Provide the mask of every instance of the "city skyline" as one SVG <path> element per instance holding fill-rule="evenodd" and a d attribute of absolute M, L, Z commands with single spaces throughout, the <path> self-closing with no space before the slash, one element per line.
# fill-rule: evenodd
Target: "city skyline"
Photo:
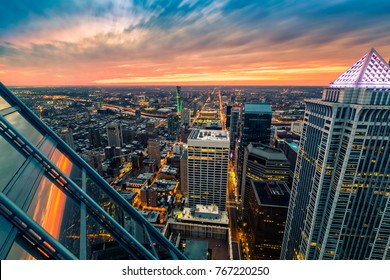
<path fill-rule="evenodd" d="M 385 1 L 322 1 L 268 1 L 259 3 L 255 1 L 172 1 L 168 3 L 164 1 L 51 1 L 43 3 L 26 0 L 2 4 L 0 31 L 0 80 L 8 86 L 93 85 L 202 85 L 287 85 L 326 86 L 367 50 L 373 47 L 381 54 L 390 46 L 389 21 L 390 4 Z"/>

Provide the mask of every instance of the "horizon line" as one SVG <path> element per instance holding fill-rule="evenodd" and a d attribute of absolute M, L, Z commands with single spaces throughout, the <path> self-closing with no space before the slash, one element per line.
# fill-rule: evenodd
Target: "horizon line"
<path fill-rule="evenodd" d="M 176 84 L 106 84 L 102 85 L 90 84 L 76 84 L 54 85 L 7 85 L 7 87 L 17 88 L 28 87 L 36 88 L 51 87 L 132 87 L 130 86 L 137 87 L 174 87 L 178 86 L 187 87 L 328 87 L 324 85 L 283 85 L 271 84 L 267 85 L 255 84 L 244 84 L 240 85 L 232 84 L 221 85 L 209 84 L 182 84 L 178 83 Z M 0 83 L 5 84 L 1 82 L 0 82 Z"/>

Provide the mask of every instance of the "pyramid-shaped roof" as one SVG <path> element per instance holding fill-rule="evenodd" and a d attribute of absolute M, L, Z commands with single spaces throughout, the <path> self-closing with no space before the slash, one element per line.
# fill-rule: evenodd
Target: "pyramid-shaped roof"
<path fill-rule="evenodd" d="M 362 87 L 367 88 L 390 87 L 390 67 L 388 63 L 380 56 L 376 50 L 372 48 L 372 49 L 361 58 L 355 63 L 332 83 L 329 85 L 332 87 Z"/>

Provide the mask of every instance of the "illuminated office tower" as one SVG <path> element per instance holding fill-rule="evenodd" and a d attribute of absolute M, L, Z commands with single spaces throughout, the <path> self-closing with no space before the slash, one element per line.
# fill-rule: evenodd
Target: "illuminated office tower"
<path fill-rule="evenodd" d="M 249 259 L 272 259 L 276 260 L 280 259 L 280 253 L 282 244 L 286 218 L 289 202 L 289 192 L 286 183 L 271 181 L 267 182 L 255 181 L 251 180 L 249 194 L 249 212 L 247 224 L 247 230 L 248 254 Z"/>
<path fill-rule="evenodd" d="M 240 129 L 240 139 L 236 147 L 238 151 L 238 159 L 235 166 L 237 171 L 238 178 L 238 182 L 241 182 L 243 174 L 243 167 L 244 155 L 245 149 L 251 141 L 252 142 L 266 144 L 270 144 L 271 133 L 271 129 L 272 109 L 269 103 L 263 102 L 264 103 L 259 102 L 257 103 L 245 103 L 243 108 L 242 117 L 242 121 Z M 241 187 L 239 190 L 241 196 L 243 195 Z"/>
<path fill-rule="evenodd" d="M 199 204 L 204 205 L 217 205 L 220 211 L 226 211 L 226 199 L 228 179 L 228 164 L 229 148 L 230 144 L 228 131 L 204 130 L 195 129 L 190 133 L 188 140 L 188 188 L 189 206 L 194 207 Z"/>
<path fill-rule="evenodd" d="M 182 111 L 183 102 L 182 101 L 181 92 L 181 88 L 180 86 L 176 86 L 176 101 L 177 113 L 180 115 Z"/>
<path fill-rule="evenodd" d="M 243 174 L 241 185 L 242 192 L 241 203 L 241 209 L 243 212 L 243 217 L 245 221 L 250 214 L 249 207 L 250 191 L 252 187 L 251 182 L 254 181 L 258 181 L 267 182 L 274 181 L 282 183 L 287 183 L 289 174 L 289 170 L 290 164 L 281 149 L 273 148 L 263 144 L 255 143 L 250 143 L 246 148 L 244 153 Z"/>
<path fill-rule="evenodd" d="M 127 200 L 123 197 L 71 149 L 30 110 L 5 87 L 0 82 L 0 232 L 0 259 L 170 259 L 185 259 L 184 255 L 132 207 Z"/>
<path fill-rule="evenodd" d="M 390 67 L 375 50 L 373 48 L 360 59 L 324 90 L 321 100 L 307 100 L 303 126 L 293 184 L 281 256 L 282 259 L 390 259 L 390 140 Z"/>
<path fill-rule="evenodd" d="M 107 125 L 107 130 L 108 146 L 122 147 L 123 144 L 122 127 L 118 122 L 113 122 Z"/>

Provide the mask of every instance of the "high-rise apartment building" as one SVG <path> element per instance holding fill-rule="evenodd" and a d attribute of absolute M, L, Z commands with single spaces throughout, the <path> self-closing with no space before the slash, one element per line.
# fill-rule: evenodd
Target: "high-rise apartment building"
<path fill-rule="evenodd" d="M 18 99 L 5 87 L 0 82 L 0 223 L 1 227 L 0 240 L 0 259 L 155 259 L 187 259 L 155 227 L 146 220 L 110 185 L 91 167 L 84 161 Z"/>
<path fill-rule="evenodd" d="M 121 125 L 117 122 L 113 122 L 107 125 L 107 130 L 108 146 L 122 147 L 123 143 L 122 129 Z"/>
<path fill-rule="evenodd" d="M 228 131 L 204 130 L 195 129 L 191 133 L 188 139 L 188 190 L 189 206 L 194 207 L 199 204 L 204 205 L 217 205 L 220 211 L 226 211 L 226 201 L 228 178 L 228 163 L 230 140 Z"/>
<path fill-rule="evenodd" d="M 307 100 L 303 126 L 293 184 L 291 198 L 281 256 L 284 259 L 390 259 L 390 139 L 390 68 L 386 61 L 372 48 L 360 59 L 325 89 L 321 100 Z"/>

